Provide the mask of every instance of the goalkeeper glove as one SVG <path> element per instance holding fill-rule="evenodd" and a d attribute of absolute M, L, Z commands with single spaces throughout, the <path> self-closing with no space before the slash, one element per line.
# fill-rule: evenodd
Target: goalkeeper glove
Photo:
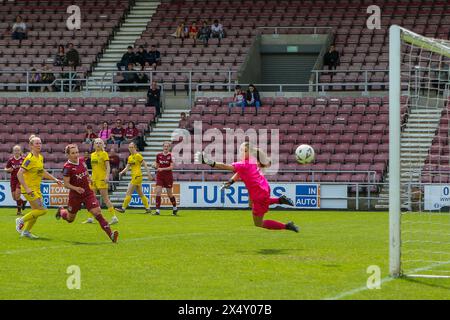
<path fill-rule="evenodd" d="M 230 187 L 231 185 L 235 183 L 235 181 L 231 179 L 230 178 L 227 182 L 223 182 L 221 186 L 220 190 L 225 189 L 231 188 Z"/>
<path fill-rule="evenodd" d="M 204 152 L 196 152 L 194 156 L 194 160 L 196 163 L 200 163 L 210 165 L 208 166 L 214 167 L 216 163 L 215 161 L 210 159 L 206 158 Z"/>

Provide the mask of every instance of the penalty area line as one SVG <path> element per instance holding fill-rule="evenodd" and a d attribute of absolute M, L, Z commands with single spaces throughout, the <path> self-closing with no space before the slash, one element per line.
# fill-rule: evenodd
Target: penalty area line
<path fill-rule="evenodd" d="M 404 278 L 422 277 L 419 275 L 413 275 L 425 271 L 427 271 L 436 267 L 450 264 L 450 260 L 448 261 L 435 263 L 428 266 L 414 269 L 407 275 L 397 278 L 391 277 L 391 276 L 383 278 L 381 281 L 381 285 L 395 280 L 406 279 Z M 335 296 L 327 298 L 321 300 L 339 300 L 343 298 L 368 290 L 374 290 L 369 288 L 366 286 L 362 286 L 348 291 L 345 291 Z M 436 276 L 421 276 L 424 278 L 440 278 L 442 277 Z"/>

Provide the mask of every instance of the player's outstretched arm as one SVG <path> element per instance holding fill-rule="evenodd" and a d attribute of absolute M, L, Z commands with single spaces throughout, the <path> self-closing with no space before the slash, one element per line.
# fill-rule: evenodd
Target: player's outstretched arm
<path fill-rule="evenodd" d="M 108 183 L 109 181 L 109 177 L 111 172 L 110 161 L 106 160 L 105 163 L 106 169 L 106 173 L 105 182 Z"/>
<path fill-rule="evenodd" d="M 234 173 L 234 167 L 231 165 L 222 163 L 209 159 L 205 156 L 204 152 L 199 152 L 195 153 L 194 158 L 195 163 L 200 164 L 206 164 L 216 169 L 223 170 L 233 171 Z"/>
<path fill-rule="evenodd" d="M 227 181 L 222 183 L 220 190 L 221 189 L 227 189 L 239 179 L 239 175 L 240 174 L 236 173 Z"/>
<path fill-rule="evenodd" d="M 52 175 L 46 170 L 44 170 L 43 175 L 44 178 L 46 179 L 55 181 L 58 185 L 62 187 L 63 185 L 63 183 L 58 179 Z"/>
<path fill-rule="evenodd" d="M 124 175 L 125 175 L 127 171 L 128 171 L 130 167 L 128 163 L 125 168 L 120 172 L 119 173 L 119 178 Z"/>
<path fill-rule="evenodd" d="M 4 171 L 8 172 L 6 173 L 11 173 L 13 170 L 13 168 L 11 167 L 8 168 L 7 166 L 5 169 L 4 167 Z"/>
<path fill-rule="evenodd" d="M 145 160 L 143 160 L 142 163 L 144 167 L 145 168 L 148 175 L 149 180 L 153 180 L 150 170 L 150 168 L 148 164 L 147 164 Z"/>

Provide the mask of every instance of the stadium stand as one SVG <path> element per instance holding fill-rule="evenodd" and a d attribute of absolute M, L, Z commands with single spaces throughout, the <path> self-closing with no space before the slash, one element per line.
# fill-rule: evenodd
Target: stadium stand
<path fill-rule="evenodd" d="M 0 65 L 3 72 L 0 76 L 0 83 L 20 84 L 26 82 L 26 74 L 20 71 L 29 71 L 32 67 L 41 68 L 44 64 L 49 66 L 52 71 L 62 71 L 62 67 L 53 67 L 53 59 L 56 54 L 58 45 L 67 46 L 71 42 L 80 54 L 81 66 L 76 70 L 81 72 L 77 78 L 83 78 L 97 60 L 98 56 L 104 49 L 113 33 L 114 29 L 120 24 L 129 7 L 129 0 L 98 0 L 88 1 L 84 0 L 72 1 L 67 0 L 47 1 L 19 0 L 14 2 L 8 1 L 2 2 L 0 9 L 0 29 L 7 31 L 0 34 Z M 82 30 L 67 30 L 66 21 L 69 16 L 66 12 L 69 5 L 78 5 L 83 8 L 82 17 Z M 28 28 L 27 39 L 20 41 L 12 39 L 9 31 L 14 19 L 18 14 L 22 17 Z M 0 89 L 13 91 L 24 90 L 24 85 L 12 86 Z M 10 73 L 5 73 L 6 70 L 17 71 Z"/>
<path fill-rule="evenodd" d="M 44 145 L 43 151 L 47 168 L 58 168 L 66 159 L 64 148 L 69 143 L 77 143 L 80 147 L 80 152 L 89 151 L 90 145 L 82 144 L 86 125 L 92 125 L 95 133 L 99 133 L 101 122 L 106 121 L 111 124 L 117 119 L 121 119 L 125 124 L 129 121 L 134 121 L 141 134 L 148 132 L 151 124 L 155 119 L 155 109 L 145 105 L 147 99 L 130 97 L 124 98 L 119 97 L 109 98 L 0 98 L 0 108 L 2 112 L 0 123 L 0 162 L 6 162 L 14 145 L 19 144 L 27 149 L 28 139 L 31 134 L 37 134 L 42 138 Z M 121 144 L 119 151 L 121 159 L 126 159 L 128 153 L 127 144 Z"/>
<path fill-rule="evenodd" d="M 388 97 L 348 97 L 314 98 L 310 97 L 300 98 L 262 98 L 262 105 L 259 109 L 246 107 L 243 113 L 241 108 L 229 108 L 228 104 L 231 98 L 197 98 L 189 119 L 192 127 L 194 121 L 202 121 L 203 132 L 214 127 L 224 132 L 224 128 L 259 129 L 280 129 L 280 168 L 291 172 L 271 177 L 275 181 L 293 181 L 299 179 L 303 181 L 340 182 L 348 181 L 363 183 L 369 180 L 368 170 L 376 172 L 375 177 L 371 177 L 371 182 L 381 182 L 387 169 L 388 157 Z M 302 143 L 311 144 L 317 153 L 315 163 L 308 165 L 298 166 L 293 156 L 295 148 Z M 202 179 L 197 174 L 181 173 L 178 178 L 188 181 Z M 207 176 L 207 180 L 222 181 L 226 175 L 214 173 Z M 402 105 L 402 122 L 407 118 L 407 107 Z M 312 171 L 327 171 L 331 173 L 317 173 L 313 175 Z M 192 169 L 190 164 L 180 166 L 185 169 Z M 406 103 L 405 96 L 402 102 Z"/>
<path fill-rule="evenodd" d="M 135 45 L 148 47 L 153 44 L 157 46 L 163 56 L 160 70 L 171 70 L 190 69 L 197 70 L 191 79 L 195 82 L 223 82 L 227 80 L 227 75 L 222 73 L 208 74 L 201 71 L 207 69 L 239 70 L 256 35 L 262 33 L 273 33 L 275 27 L 280 28 L 276 32 L 290 34 L 311 33 L 311 29 L 296 29 L 300 27 L 332 27 L 337 51 L 341 54 L 337 74 L 321 74 L 320 83 L 337 83 L 324 89 L 329 90 L 361 90 L 359 86 L 337 84 L 339 83 L 365 81 L 366 75 L 358 70 L 370 70 L 366 80 L 379 83 L 387 83 L 388 55 L 388 39 L 387 28 L 371 30 L 367 28 L 367 7 L 372 4 L 367 1 L 263 1 L 241 1 L 237 7 L 232 1 L 199 1 L 174 1 L 161 3 L 147 28 Z M 376 3 L 383 7 L 382 25 L 398 24 L 426 36 L 448 39 L 450 31 L 450 4 L 445 1 L 427 1 L 404 0 L 400 1 L 382 1 Z M 175 30 L 179 22 L 206 21 L 211 22 L 217 18 L 223 25 L 227 36 L 221 42 L 221 46 L 217 46 L 217 39 L 210 39 L 208 48 L 199 44 L 195 45 L 192 39 L 181 40 L 170 36 Z M 167 74 L 157 76 L 157 81 L 180 82 L 187 82 L 186 74 Z M 375 85 L 372 90 L 387 89 L 382 85 Z M 318 33 L 328 32 L 327 29 L 316 29 Z M 236 80 L 238 74 L 232 73 L 232 80 Z"/>
<path fill-rule="evenodd" d="M 441 118 L 430 148 L 425 164 L 421 173 L 421 181 L 425 183 L 450 183 L 450 151 L 449 130 L 450 126 L 449 124 L 450 98 L 441 113 Z"/>

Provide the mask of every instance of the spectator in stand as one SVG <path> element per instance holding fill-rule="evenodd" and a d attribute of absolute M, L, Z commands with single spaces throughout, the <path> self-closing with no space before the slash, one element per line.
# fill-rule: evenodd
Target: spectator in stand
<path fill-rule="evenodd" d="M 171 35 L 177 38 L 181 38 L 183 40 L 188 37 L 189 31 L 188 27 L 186 27 L 184 22 L 181 22 L 178 26 L 176 30 L 176 31 Z"/>
<path fill-rule="evenodd" d="M 185 112 L 180 113 L 179 128 L 184 129 L 190 132 L 193 132 L 193 128 L 191 123 L 189 117 L 187 117 Z"/>
<path fill-rule="evenodd" d="M 135 63 L 138 63 L 143 67 L 146 60 L 148 54 L 147 52 L 142 45 L 140 47 L 139 45 L 138 51 L 135 55 Z"/>
<path fill-rule="evenodd" d="M 247 91 L 246 96 L 246 106 L 253 106 L 257 108 L 259 108 L 261 105 L 261 101 L 259 93 L 255 86 L 252 84 L 250 84 Z"/>
<path fill-rule="evenodd" d="M 147 74 L 144 73 L 146 72 L 140 72 L 136 74 L 136 83 L 141 84 L 145 84 L 149 82 L 149 78 L 148 78 Z M 145 68 L 143 67 L 138 67 L 141 65 L 137 64 L 135 66 L 135 70 L 140 71 L 145 71 Z M 142 87 L 138 86 L 137 89 L 139 89 Z M 145 62 L 145 64 L 148 64 L 148 62 Z"/>
<path fill-rule="evenodd" d="M 145 61 L 144 65 L 143 70 L 147 72 L 149 71 L 153 71 L 154 70 L 149 61 Z M 148 74 L 147 75 L 148 77 Z"/>
<path fill-rule="evenodd" d="M 118 70 L 125 70 L 129 64 L 130 63 L 134 64 L 136 60 L 136 56 L 133 50 L 133 48 L 132 46 L 128 46 L 127 51 L 122 57 L 120 61 L 120 62 L 117 63 L 117 66 Z"/>
<path fill-rule="evenodd" d="M 237 85 L 235 88 L 235 92 L 233 98 L 233 102 L 230 102 L 229 105 L 230 109 L 232 107 L 240 107 L 243 109 L 244 109 L 246 102 L 245 98 L 245 94 L 242 90 L 240 85 Z"/>
<path fill-rule="evenodd" d="M 55 76 L 54 75 L 51 71 L 48 65 L 44 65 L 43 70 L 41 74 L 41 83 L 43 84 L 47 84 L 47 86 L 41 86 L 41 92 L 43 92 L 47 90 L 50 92 L 54 91 L 53 84 L 55 80 Z"/>
<path fill-rule="evenodd" d="M 194 21 L 190 27 L 189 28 L 189 38 L 194 40 L 194 45 L 197 38 L 198 32 L 199 31 L 195 21 Z"/>
<path fill-rule="evenodd" d="M 66 65 L 67 63 L 65 51 L 65 47 L 63 45 L 59 45 L 57 54 L 55 56 L 53 65 L 56 66 L 62 67 Z"/>
<path fill-rule="evenodd" d="M 30 86 L 29 91 L 32 92 L 37 92 L 41 90 L 40 87 L 40 86 L 42 83 L 42 76 L 38 71 L 37 73 L 35 68 L 32 68 L 30 78 Z"/>
<path fill-rule="evenodd" d="M 328 66 L 328 70 L 335 70 L 339 62 L 339 52 L 335 50 L 335 46 L 333 45 L 331 45 L 329 50 L 324 56 L 324 66 Z"/>
<path fill-rule="evenodd" d="M 92 152 L 92 147 L 95 139 L 99 137 L 93 132 L 93 129 L 91 125 L 87 125 L 86 127 L 86 131 L 84 137 L 83 143 L 91 145 L 91 150 Z"/>
<path fill-rule="evenodd" d="M 67 64 L 72 70 L 76 70 L 77 67 L 81 65 L 79 54 L 77 50 L 74 47 L 73 43 L 69 43 L 69 49 L 66 55 Z"/>
<path fill-rule="evenodd" d="M 219 46 L 220 44 L 221 39 L 225 37 L 225 33 L 222 24 L 221 25 L 217 19 L 216 19 L 211 27 L 211 38 L 218 38 L 219 40 Z"/>
<path fill-rule="evenodd" d="M 119 174 L 121 167 L 120 158 L 116 152 L 114 146 L 111 146 L 109 153 L 109 159 L 111 171 L 112 176 L 114 181 L 118 181 L 119 179 Z"/>
<path fill-rule="evenodd" d="M 137 73 L 133 72 L 137 70 L 135 70 L 135 66 L 134 64 L 130 62 L 127 67 L 126 71 L 132 71 L 130 72 L 126 72 L 122 73 L 123 79 L 118 82 L 121 84 L 130 84 L 137 83 L 138 77 L 137 78 Z M 133 91 L 134 88 L 135 90 L 135 87 L 126 85 L 128 86 L 120 86 L 120 91 Z M 140 71 L 140 68 L 139 70 L 136 71 Z"/>
<path fill-rule="evenodd" d="M 203 42 L 204 46 L 206 46 L 208 45 L 208 41 L 210 37 L 211 33 L 211 29 L 207 22 L 208 21 L 204 21 L 202 26 L 199 31 L 197 36 L 199 40 Z"/>
<path fill-rule="evenodd" d="M 157 50 L 155 45 L 153 45 L 152 44 L 151 49 L 147 54 L 146 61 L 148 61 L 153 70 L 156 70 L 157 64 L 158 66 L 161 62 L 161 56 L 159 51 Z"/>
<path fill-rule="evenodd" d="M 136 145 L 138 140 L 139 135 L 139 131 L 136 127 L 134 122 L 129 120 L 127 128 L 125 130 L 124 142 L 128 144 L 132 142 L 134 142 Z"/>
<path fill-rule="evenodd" d="M 102 127 L 98 135 L 98 137 L 102 139 L 105 143 L 112 143 L 111 136 L 111 129 L 110 131 L 108 122 L 104 121 L 102 124 Z"/>
<path fill-rule="evenodd" d="M 19 14 L 16 18 L 16 20 L 12 27 L 12 39 L 15 40 L 22 40 L 27 38 L 27 33 L 26 35 L 27 30 L 27 26 L 25 22 L 23 22 L 22 18 Z"/>
<path fill-rule="evenodd" d="M 156 81 L 152 81 L 152 83 L 147 93 L 147 106 L 154 106 L 156 110 L 156 116 L 160 116 L 160 100 L 161 90 L 159 86 L 157 85 Z"/>
<path fill-rule="evenodd" d="M 120 144 L 124 141 L 125 131 L 125 130 L 122 125 L 122 121 L 121 119 L 117 119 L 116 121 L 116 125 L 111 131 L 111 137 L 114 144 L 118 144 L 120 147 Z"/>

